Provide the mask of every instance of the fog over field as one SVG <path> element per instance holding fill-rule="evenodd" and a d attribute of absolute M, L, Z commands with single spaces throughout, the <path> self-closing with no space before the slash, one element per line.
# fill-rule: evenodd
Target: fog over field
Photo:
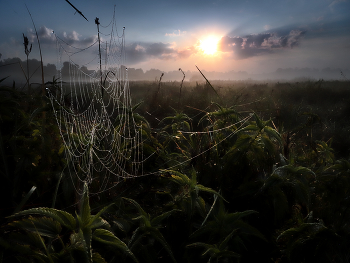
<path fill-rule="evenodd" d="M 232 80 L 283 81 L 292 81 L 315 80 L 323 79 L 324 80 L 348 80 L 350 76 L 350 70 L 337 68 L 306 68 L 279 68 L 274 71 L 257 74 L 253 72 L 241 71 L 235 71 L 221 72 L 201 70 L 208 80 L 223 80 L 227 81 Z M 166 72 L 159 69 L 144 70 L 140 68 L 127 68 L 128 76 L 128 81 L 158 81 L 163 73 L 162 81 L 182 81 L 185 73 L 185 81 L 195 81 L 200 82 L 205 80 L 196 68 L 192 71 L 188 70 L 183 73 L 178 69 Z M 1 77 L 8 77 L 4 83 L 12 83 L 14 80 L 19 85 L 27 83 L 24 72 L 27 72 L 27 63 L 19 58 L 0 60 Z M 64 61 L 62 69 L 58 69 L 55 64 L 44 64 L 45 81 L 50 81 L 54 77 L 58 77 L 66 81 L 70 81 L 69 68 L 69 63 Z M 41 74 L 40 61 L 33 59 L 29 59 L 29 70 L 31 83 L 41 83 Z M 87 75 L 95 75 L 97 71 L 89 69 L 85 66 L 80 66 L 81 71 Z M 121 66 L 123 71 L 126 66 Z"/>

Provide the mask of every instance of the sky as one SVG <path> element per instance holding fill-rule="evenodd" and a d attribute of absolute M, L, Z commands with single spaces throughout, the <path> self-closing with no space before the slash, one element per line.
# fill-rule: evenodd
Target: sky
<path fill-rule="evenodd" d="M 196 70 L 196 65 L 203 70 L 220 72 L 239 71 L 261 74 L 275 71 L 279 68 L 337 68 L 345 70 L 350 68 L 350 0 L 254 0 L 248 1 L 238 0 L 180 0 L 174 1 L 154 0 L 150 1 L 140 0 L 117 1 L 113 0 L 69 0 L 88 19 L 86 20 L 65 0 L 0 0 L 0 51 L 2 60 L 14 57 L 26 59 L 23 43 L 23 33 L 34 47 L 28 58 L 39 58 L 38 47 L 31 18 L 26 8 L 26 4 L 33 19 L 41 41 L 44 63 L 57 63 L 57 44 L 54 38 L 54 34 L 64 41 L 75 46 L 86 47 L 96 42 L 97 36 L 95 18 L 98 17 L 101 24 L 101 33 L 104 29 L 102 25 L 108 25 L 113 16 L 114 5 L 116 22 L 119 34 L 125 26 L 125 63 L 127 67 L 149 69 L 159 69 L 163 71 L 184 70 Z M 74 59 L 77 64 L 85 64 L 88 58 L 94 59 L 94 51 L 75 55 Z"/>

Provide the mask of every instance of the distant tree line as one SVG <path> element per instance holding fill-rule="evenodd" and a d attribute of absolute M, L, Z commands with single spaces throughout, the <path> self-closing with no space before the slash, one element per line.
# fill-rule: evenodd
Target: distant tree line
<path fill-rule="evenodd" d="M 0 60 L 0 78 L 8 77 L 4 83 L 11 82 L 15 81 L 18 85 L 22 85 L 26 83 L 27 67 L 27 63 L 19 58 L 16 57 Z M 41 83 L 41 62 L 36 59 L 28 59 L 29 77 L 29 83 Z M 46 77 L 52 78 L 52 76 L 57 75 L 57 70 L 55 65 L 49 63 L 44 66 L 44 73 Z"/>

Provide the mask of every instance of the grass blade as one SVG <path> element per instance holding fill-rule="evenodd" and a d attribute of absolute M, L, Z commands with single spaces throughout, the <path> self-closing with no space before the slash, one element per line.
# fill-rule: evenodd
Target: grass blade
<path fill-rule="evenodd" d="M 30 190 L 22 200 L 20 204 L 18 205 L 14 211 L 14 213 L 16 213 L 20 211 L 24 205 L 28 200 L 33 193 L 36 189 L 36 186 L 33 186 Z"/>
<path fill-rule="evenodd" d="M 209 81 L 197 66 L 196 67 L 201 74 L 209 85 L 213 90 L 221 101 L 222 103 L 222 99 L 214 88 Z"/>

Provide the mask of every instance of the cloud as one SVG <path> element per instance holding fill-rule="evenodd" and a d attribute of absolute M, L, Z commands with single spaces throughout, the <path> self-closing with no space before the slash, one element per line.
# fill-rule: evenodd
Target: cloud
<path fill-rule="evenodd" d="M 200 50 L 198 48 L 199 44 L 199 40 L 196 44 L 183 48 L 179 49 L 172 43 L 164 43 L 160 42 L 154 43 L 134 43 L 126 47 L 126 53 L 127 63 L 134 64 L 152 59 L 167 60 L 171 60 L 186 59 L 195 54 Z"/>
<path fill-rule="evenodd" d="M 196 45 L 194 45 L 181 50 L 179 50 L 178 49 L 177 54 L 180 59 L 185 59 L 198 52 L 198 47 L 197 49 L 198 44 Z"/>
<path fill-rule="evenodd" d="M 159 42 L 160 43 L 153 43 L 147 46 L 145 52 L 149 55 L 159 57 L 157 56 L 168 54 L 174 53 L 175 51 L 171 46 L 171 44 L 165 43 L 167 44 L 163 43 Z"/>
<path fill-rule="evenodd" d="M 74 32 L 67 34 L 65 31 L 63 34 L 64 38 L 68 40 L 75 41 L 79 41 L 79 36 L 80 36 L 76 31 L 72 31 Z"/>
<path fill-rule="evenodd" d="M 177 37 L 185 35 L 187 32 L 185 31 L 177 30 L 172 33 L 166 33 L 165 36 L 173 37 Z"/>
<path fill-rule="evenodd" d="M 332 3 L 328 6 L 331 7 L 342 2 L 346 2 L 346 0 L 336 0 L 332 1 Z"/>
<path fill-rule="evenodd" d="M 141 62 L 150 59 L 155 58 L 163 60 L 174 59 L 176 59 L 178 55 L 178 51 L 173 47 L 173 44 L 169 43 L 164 43 L 160 42 L 154 43 L 148 43 L 142 42 L 144 43 L 134 43 L 126 47 L 126 55 L 128 63 L 134 64 L 135 63 Z"/>
<path fill-rule="evenodd" d="M 41 26 L 37 31 L 40 42 L 40 43 L 45 44 L 52 44 L 56 42 L 55 37 L 53 33 L 53 30 L 48 28 L 44 26 Z M 35 32 L 33 29 L 29 29 L 28 34 L 28 38 L 31 43 L 33 43 L 37 41 Z"/>
<path fill-rule="evenodd" d="M 70 32 L 63 32 L 62 34 L 58 33 L 57 34 L 57 38 L 62 41 L 70 45 L 74 45 L 78 47 L 85 47 L 90 45 L 97 41 L 97 37 L 96 35 L 85 38 L 80 38 L 82 37 L 78 32 L 74 31 Z M 41 26 L 37 31 L 39 39 L 41 44 L 48 45 L 53 45 L 54 48 L 56 44 L 56 38 L 54 30 L 49 28 L 45 26 Z M 36 42 L 36 35 L 34 30 L 33 29 L 29 29 L 28 34 L 28 38 L 32 44 L 33 43 Z"/>
<path fill-rule="evenodd" d="M 267 53 L 270 53 L 277 49 L 293 48 L 299 45 L 301 38 L 305 35 L 306 31 L 297 29 L 298 30 L 290 30 L 288 34 L 272 33 L 264 33 L 251 35 L 230 37 L 228 36 L 222 37 L 218 44 L 218 50 L 224 52 L 233 52 L 234 56 L 238 59 L 243 59 Z"/>

